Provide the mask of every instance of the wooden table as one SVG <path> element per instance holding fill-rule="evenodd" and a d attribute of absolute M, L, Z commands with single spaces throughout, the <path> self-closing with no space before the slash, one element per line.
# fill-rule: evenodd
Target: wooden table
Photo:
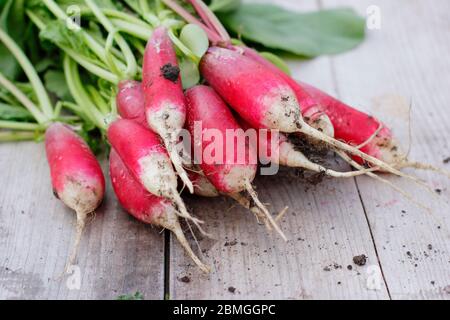
<path fill-rule="evenodd" d="M 261 177 L 256 181 L 260 196 L 274 212 L 287 204 L 290 208 L 281 225 L 290 239 L 286 244 L 255 223 L 254 217 L 225 199 L 188 199 L 188 204 L 196 214 L 207 221 L 207 226 L 217 239 L 200 241 L 206 260 L 214 269 L 209 276 L 201 275 L 171 236 L 135 221 L 119 207 L 109 185 L 106 201 L 86 229 L 79 254 L 80 288 L 76 290 L 76 280 L 61 277 L 73 236 L 74 215 L 52 196 L 43 144 L 22 143 L 0 145 L 0 299 L 114 299 L 119 295 L 141 292 L 146 299 L 249 299 L 253 298 L 314 299 L 450 299 L 450 228 L 449 179 L 429 172 L 416 173 L 442 192 L 435 197 L 405 179 L 386 177 L 431 209 L 431 214 L 407 200 L 387 186 L 366 177 L 344 180 L 326 180 L 315 188 L 288 175 L 291 171 L 277 177 Z M 382 29 L 369 31 L 365 44 L 350 53 L 307 61 L 290 61 L 295 76 L 316 85 L 354 105 L 380 117 L 395 127 L 395 133 L 404 145 L 408 145 L 409 106 L 411 101 L 411 158 L 449 168 L 442 161 L 450 156 L 450 56 L 450 2 L 446 0 L 427 1 L 423 0 L 327 0 L 309 1 L 277 0 L 290 9 L 311 10 L 346 5 L 353 7 L 364 15 L 368 6 L 374 4 L 381 8 Z M 365 266 L 355 266 L 353 256 L 365 254 L 369 258 Z"/>

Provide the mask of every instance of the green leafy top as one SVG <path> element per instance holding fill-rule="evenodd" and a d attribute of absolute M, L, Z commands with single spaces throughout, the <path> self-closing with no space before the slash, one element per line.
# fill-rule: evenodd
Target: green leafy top
<path fill-rule="evenodd" d="M 365 26 L 364 19 L 355 14 L 352 9 L 341 9 L 325 10 L 309 13 L 304 13 L 289 11 L 274 5 L 252 4 L 241 5 L 236 11 L 218 15 L 227 28 L 231 30 L 244 39 L 261 44 L 268 48 L 282 50 L 298 55 L 308 57 L 314 57 L 325 54 L 337 54 L 353 48 L 363 41 L 365 34 Z"/>

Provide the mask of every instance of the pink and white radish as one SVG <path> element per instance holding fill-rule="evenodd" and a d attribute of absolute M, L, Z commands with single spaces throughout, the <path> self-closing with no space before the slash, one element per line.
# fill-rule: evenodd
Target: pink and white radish
<path fill-rule="evenodd" d="M 105 181 L 103 173 L 99 163 L 86 143 L 74 132 L 68 127 L 60 123 L 53 123 L 47 130 L 45 136 L 45 144 L 47 157 L 50 169 L 52 186 L 55 194 L 64 204 L 76 212 L 77 219 L 75 239 L 73 249 L 68 261 L 68 266 L 72 265 L 75 261 L 83 230 L 86 224 L 87 216 L 95 211 L 101 203 L 103 199 L 105 191 Z"/>
<path fill-rule="evenodd" d="M 198 267 L 204 272 L 209 272 L 209 268 L 198 258 L 192 250 L 185 237 L 178 220 L 178 215 L 180 215 L 175 207 L 171 202 L 164 198 L 155 196 L 147 191 L 134 177 L 127 168 L 115 150 L 112 149 L 110 155 L 110 175 L 113 188 L 118 199 L 123 208 L 130 214 L 140 221 L 167 229 L 174 233 L 180 243 L 187 253 Z"/>
<path fill-rule="evenodd" d="M 390 165 L 372 156 L 368 155 L 354 147 L 326 135 L 308 125 L 304 120 L 300 111 L 301 107 L 294 92 L 286 81 L 263 65 L 233 50 L 216 47 L 212 47 L 203 58 L 200 65 L 201 72 L 210 85 L 225 99 L 232 108 L 254 128 L 265 128 L 278 130 L 285 133 L 302 133 L 315 139 L 325 142 L 333 148 L 344 151 L 361 158 L 371 164 L 384 170 L 410 179 L 422 184 L 420 180 L 399 171 Z"/>
<path fill-rule="evenodd" d="M 166 29 L 163 27 L 158 27 L 154 31 L 146 47 L 144 56 L 142 88 L 145 100 L 146 117 L 150 128 L 158 134 L 162 139 L 174 166 L 181 179 L 192 193 L 193 189 L 192 183 L 183 167 L 181 158 L 177 150 L 178 134 L 184 125 L 186 117 L 186 107 L 178 64 L 175 51 Z"/>
<path fill-rule="evenodd" d="M 167 199 L 176 205 L 181 217 L 188 219 L 194 222 L 200 230 L 204 233 L 200 226 L 202 222 L 189 214 L 182 199 L 178 193 L 177 188 L 177 177 L 173 169 L 171 161 L 164 147 L 156 134 L 132 120 L 124 119 L 119 119 L 112 123 L 108 128 L 107 135 L 109 141 L 127 167 L 136 179 L 152 194 Z"/>
<path fill-rule="evenodd" d="M 234 118 L 231 112 L 221 98 L 209 87 L 200 85 L 187 90 L 186 94 L 188 110 L 187 115 L 187 127 L 193 139 L 192 143 L 195 148 L 199 148 L 202 159 L 197 159 L 202 170 L 208 179 L 220 193 L 231 195 L 237 194 L 243 191 L 247 191 L 265 215 L 267 220 L 284 239 L 286 238 L 281 230 L 272 217 L 265 206 L 261 203 L 251 185 L 257 171 L 256 161 L 252 162 L 252 156 L 256 155 L 253 148 L 244 137 L 245 133 Z M 212 142 L 202 133 L 206 130 L 213 130 L 221 135 L 221 137 L 227 137 L 229 132 L 233 132 L 236 138 L 231 142 L 226 139 L 222 139 L 222 142 L 218 141 L 213 141 L 216 147 L 215 152 L 223 154 L 222 158 L 217 161 L 210 161 L 204 157 L 204 152 L 209 148 Z M 236 141 L 246 141 L 245 146 L 229 145 L 230 143 L 234 144 Z M 201 124 L 202 132 L 199 137 L 196 133 L 197 124 Z M 200 154 L 194 150 L 195 155 Z M 240 152 L 244 154 L 237 154 Z"/>
<path fill-rule="evenodd" d="M 119 90 L 116 97 L 116 102 L 119 115 L 123 118 L 135 121 L 143 126 L 147 127 L 148 125 L 145 115 L 144 106 L 145 108 L 144 100 L 144 96 L 140 82 L 131 80 L 125 80 L 119 83 Z"/>

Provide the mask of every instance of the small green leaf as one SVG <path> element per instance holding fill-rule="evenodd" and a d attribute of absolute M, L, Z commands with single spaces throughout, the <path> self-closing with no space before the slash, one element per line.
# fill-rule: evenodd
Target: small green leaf
<path fill-rule="evenodd" d="M 122 295 L 118 296 L 117 300 L 143 300 L 144 298 L 143 294 L 139 292 L 137 292 L 134 294 Z"/>
<path fill-rule="evenodd" d="M 188 24 L 184 26 L 180 34 L 180 39 L 197 57 L 201 58 L 206 52 L 209 46 L 209 42 L 208 37 L 204 30 L 198 26 L 194 24 Z"/>
<path fill-rule="evenodd" d="M 184 89 L 188 89 L 194 86 L 199 83 L 200 79 L 200 73 L 197 64 L 192 61 L 193 60 L 187 59 L 183 59 L 180 64 L 181 77 L 182 83 Z"/>
<path fill-rule="evenodd" d="M 286 10 L 275 5 L 252 4 L 245 4 L 232 13 L 222 14 L 219 17 L 228 29 L 234 32 L 243 38 L 263 45 L 268 48 L 282 50 L 306 57 L 313 57 L 325 54 L 335 54 L 350 50 L 362 42 L 365 36 L 365 21 L 351 9 L 339 9 L 325 10 L 309 13 L 302 13 Z"/>
<path fill-rule="evenodd" d="M 22 107 L 9 105 L 7 104 L 0 103 L 0 118 L 1 120 L 12 121 L 34 121 L 34 118 L 30 112 L 29 111 Z"/>
<path fill-rule="evenodd" d="M 269 61 L 285 73 L 289 75 L 291 75 L 291 73 L 289 67 L 283 59 L 282 59 L 278 56 L 272 53 L 268 52 L 260 52 L 260 55 Z"/>
<path fill-rule="evenodd" d="M 221 12 L 223 13 L 233 11 L 237 9 L 238 9 L 242 2 L 241 0 L 212 0 L 209 6 L 210 9 L 215 12 Z"/>
<path fill-rule="evenodd" d="M 61 71 L 50 70 L 45 73 L 44 78 L 45 87 L 51 92 L 55 94 L 59 99 L 67 101 L 71 101 L 72 99 L 68 86 L 66 82 L 64 73 Z"/>

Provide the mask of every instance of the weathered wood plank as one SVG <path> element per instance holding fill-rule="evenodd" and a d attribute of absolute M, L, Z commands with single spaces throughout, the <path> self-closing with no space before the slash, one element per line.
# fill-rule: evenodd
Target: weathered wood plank
<path fill-rule="evenodd" d="M 327 181 L 316 187 L 311 187 L 293 178 L 280 176 L 261 177 L 257 179 L 258 191 L 262 200 L 271 203 L 273 211 L 281 210 L 287 204 L 291 209 L 282 223 L 284 229 L 290 240 L 287 244 L 267 233 L 264 227 L 256 225 L 254 217 L 240 208 L 234 207 L 232 201 L 221 199 L 204 199 L 194 198 L 188 203 L 193 207 L 193 211 L 206 221 L 208 230 L 216 237 L 216 241 L 204 240 L 200 242 L 201 247 L 206 250 L 206 259 L 213 267 L 212 273 L 208 276 L 201 275 L 191 264 L 178 245 L 172 240 L 170 266 L 170 296 L 174 299 L 283 299 L 349 299 L 353 298 L 388 299 L 387 290 L 383 286 L 380 291 L 367 290 L 365 269 L 354 266 L 352 262 L 353 256 L 364 254 L 369 257 L 369 264 L 378 265 L 369 230 L 355 185 L 353 180 Z M 333 85 L 328 58 L 322 58 L 305 63 L 296 61 L 291 63 L 295 74 L 302 74 L 305 80 L 322 83 L 329 91 Z M 294 9 L 317 9 L 316 3 L 312 2 L 277 1 L 285 6 Z M 187 283 L 181 280 L 185 275 L 191 280 Z M 353 265 L 353 270 L 348 270 L 346 265 Z"/>
<path fill-rule="evenodd" d="M 450 156 L 450 148 L 448 140 L 450 133 L 450 114 L 447 106 L 450 100 L 450 59 L 448 55 L 450 47 L 450 21 L 448 17 L 450 2 L 443 0 L 430 2 L 423 0 L 410 1 L 368 0 L 361 1 L 339 0 L 323 0 L 324 6 L 329 7 L 346 4 L 356 8 L 364 14 L 368 5 L 377 5 L 381 9 L 382 29 L 369 32 L 367 42 L 357 50 L 332 59 L 339 94 L 342 99 L 379 116 L 394 128 L 395 133 L 407 148 L 408 142 L 408 105 L 412 100 L 412 138 L 411 159 L 430 163 L 443 167 L 442 160 Z M 395 182 L 416 199 L 433 209 L 431 215 L 393 192 L 389 188 L 365 178 L 357 178 L 387 283 L 393 299 L 439 298 L 450 299 L 448 290 L 450 283 L 450 246 L 449 233 L 450 227 L 449 180 L 436 174 L 416 172 L 419 176 L 429 181 L 434 188 L 442 189 L 442 193 L 437 199 L 407 180 L 391 177 L 390 181 Z"/>
<path fill-rule="evenodd" d="M 69 290 L 66 284 L 66 278 L 60 278 L 72 243 L 74 219 L 74 214 L 66 208 L 52 195 L 48 169 L 43 144 L 27 143 L 18 144 L 0 144 L 0 153 L 1 189 L 0 196 L 0 299 L 114 299 L 119 295 L 140 292 L 148 299 L 162 299 L 164 288 L 163 272 L 164 268 L 164 238 L 158 231 L 143 225 L 129 217 L 118 205 L 109 184 L 106 200 L 87 227 L 81 244 L 78 262 L 81 276 L 81 286 L 79 290 Z"/>

